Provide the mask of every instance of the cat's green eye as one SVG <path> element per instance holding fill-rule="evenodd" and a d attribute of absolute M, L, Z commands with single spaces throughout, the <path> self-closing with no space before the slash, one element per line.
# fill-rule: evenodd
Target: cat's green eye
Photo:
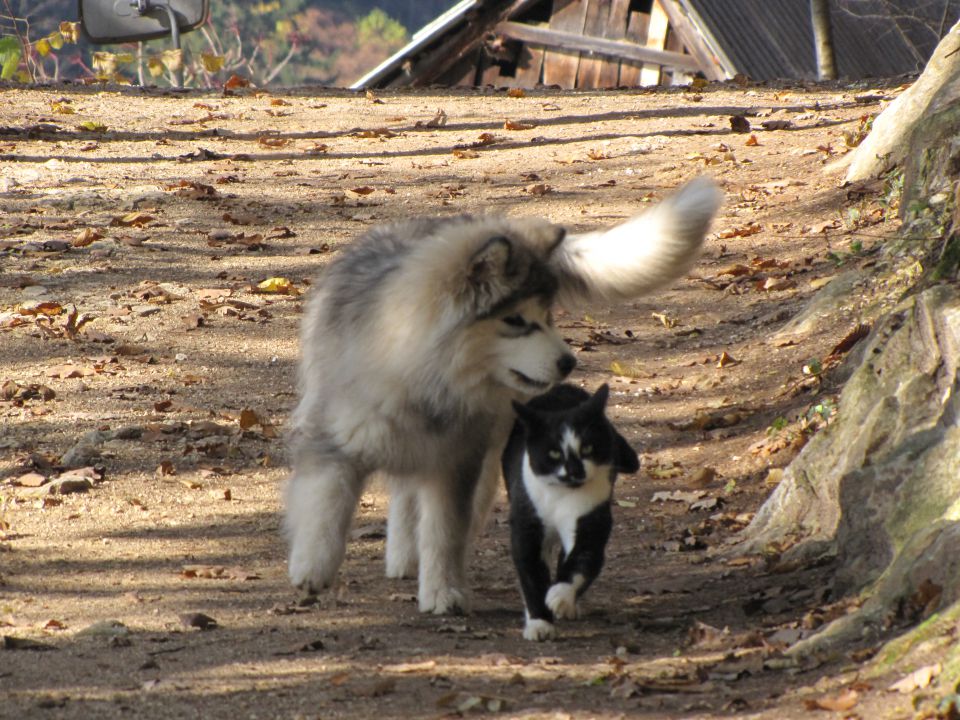
<path fill-rule="evenodd" d="M 548 456 L 551 460 L 560 461 L 563 457 L 562 453 L 558 450 L 551 450 L 548 452 Z"/>
<path fill-rule="evenodd" d="M 581 446 L 580 453 L 582 456 L 586 456 L 592 454 L 593 450 L 593 446 L 589 444 Z"/>

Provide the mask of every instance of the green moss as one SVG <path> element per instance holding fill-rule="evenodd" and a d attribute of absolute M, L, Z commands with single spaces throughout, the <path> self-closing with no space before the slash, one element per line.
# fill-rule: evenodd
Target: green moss
<path fill-rule="evenodd" d="M 937 637 L 948 635 L 960 619 L 960 601 L 941 611 L 932 615 L 913 629 L 887 643 L 871 664 L 867 674 L 874 677 L 886 673 L 895 665 L 906 659 L 911 652 L 920 645 Z M 944 666 L 943 676 L 953 683 L 960 678 L 960 647 L 953 645 L 948 650 L 946 658 L 940 659 Z"/>

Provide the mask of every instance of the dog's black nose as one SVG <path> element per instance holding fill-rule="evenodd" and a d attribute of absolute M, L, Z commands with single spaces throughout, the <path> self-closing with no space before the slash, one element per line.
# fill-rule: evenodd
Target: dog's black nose
<path fill-rule="evenodd" d="M 562 377 L 566 377 L 576 367 L 576 358 L 571 354 L 567 354 L 560 357 L 557 362 L 557 367 Z"/>

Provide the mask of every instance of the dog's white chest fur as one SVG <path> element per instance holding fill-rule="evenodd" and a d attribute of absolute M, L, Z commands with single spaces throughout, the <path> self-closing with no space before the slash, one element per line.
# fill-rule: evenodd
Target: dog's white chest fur
<path fill-rule="evenodd" d="M 612 492 L 609 466 L 596 466 L 589 461 L 585 462 L 586 480 L 584 484 L 575 488 L 559 484 L 557 480 L 551 476 L 539 476 L 531 466 L 529 455 L 525 452 L 523 468 L 523 482 L 527 493 L 545 529 L 545 540 L 549 541 L 551 535 L 556 534 L 559 538 L 565 553 L 569 553 L 574 547 L 578 520 L 602 503 L 608 501 Z"/>

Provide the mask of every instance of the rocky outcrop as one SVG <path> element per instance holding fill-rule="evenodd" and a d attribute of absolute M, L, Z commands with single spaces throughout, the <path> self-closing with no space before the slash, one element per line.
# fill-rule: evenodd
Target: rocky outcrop
<path fill-rule="evenodd" d="M 960 225 L 956 213 L 960 150 L 956 137 L 960 121 L 960 101 L 954 99 L 915 131 L 904 180 L 905 226 L 900 238 L 890 243 L 888 257 L 910 254 L 925 268 L 907 297 L 876 322 L 874 331 L 847 360 L 848 377 L 839 399 L 837 419 L 813 438 L 785 471 L 783 480 L 742 535 L 734 552 L 762 552 L 785 549 L 781 560 L 792 565 L 829 557 L 835 564 L 835 594 L 861 593 L 863 602 L 859 612 L 841 618 L 795 648 L 797 652 L 814 651 L 861 637 L 874 625 L 886 626 L 894 616 L 911 621 L 960 601 L 960 301 L 960 288 L 956 282 Z"/>

